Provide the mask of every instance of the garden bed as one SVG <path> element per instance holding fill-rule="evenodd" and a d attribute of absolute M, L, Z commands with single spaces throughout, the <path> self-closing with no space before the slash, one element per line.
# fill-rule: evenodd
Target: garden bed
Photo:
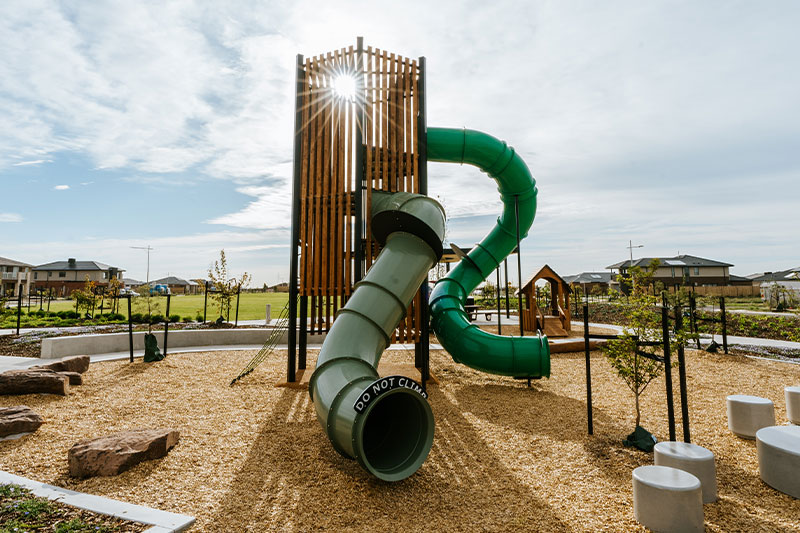
<path fill-rule="evenodd" d="M 317 422 L 307 391 L 273 386 L 285 378 L 286 353 L 278 352 L 233 388 L 227 384 L 252 357 L 252 351 L 172 354 L 164 361 L 154 364 L 118 362 L 94 363 L 85 376 L 87 384 L 65 397 L 42 396 L 0 397 L 0 406 L 26 404 L 41 414 L 46 422 L 34 435 L 0 443 L 0 469 L 63 487 L 197 517 L 196 531 L 515 531 L 645 531 L 632 517 L 631 470 L 652 461 L 652 455 L 624 447 L 620 442 L 634 428 L 630 394 L 599 352 L 592 352 L 595 436 L 587 436 L 583 353 L 553 356 L 551 378 L 536 381 L 531 389 L 518 380 L 479 373 L 456 363 L 443 351 L 432 351 L 432 371 L 442 383 L 428 389 L 436 423 L 435 443 L 428 459 L 415 475 L 395 485 L 380 482 L 334 451 Z M 720 501 L 704 506 L 707 531 L 784 531 L 800 529 L 800 502 L 765 485 L 759 478 L 755 442 L 737 438 L 727 431 L 725 397 L 733 393 L 756 394 L 774 401 L 777 421 L 785 421 L 783 386 L 800 384 L 800 366 L 686 350 L 693 441 L 716 453 Z M 173 427 L 181 430 L 181 440 L 164 459 L 143 463 L 116 477 L 79 480 L 68 477 L 66 452 L 76 440 L 136 427 Z M 663 378 L 652 383 L 643 397 L 643 426 L 664 440 L 667 428 Z M 413 350 L 387 351 L 385 359 L 413 361 Z M 310 369 L 317 353 L 309 352 Z M 676 380 L 676 413 L 680 415 Z"/>

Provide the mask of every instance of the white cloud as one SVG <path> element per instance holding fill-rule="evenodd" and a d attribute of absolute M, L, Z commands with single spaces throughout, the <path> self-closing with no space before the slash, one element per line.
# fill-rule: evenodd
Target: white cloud
<path fill-rule="evenodd" d="M 44 163 L 48 163 L 53 161 L 50 159 L 37 159 L 39 160 L 24 161 L 13 163 L 12 166 L 20 166 L 39 165 Z"/>
<path fill-rule="evenodd" d="M 66 190 L 70 189 L 70 186 L 65 184 L 61 184 L 63 185 L 57 185 L 52 188 L 55 190 Z"/>
<path fill-rule="evenodd" d="M 6 213 L 0 212 L 0 223 L 5 222 L 11 223 L 18 222 L 22 222 L 23 218 L 21 215 L 14 213 Z"/>

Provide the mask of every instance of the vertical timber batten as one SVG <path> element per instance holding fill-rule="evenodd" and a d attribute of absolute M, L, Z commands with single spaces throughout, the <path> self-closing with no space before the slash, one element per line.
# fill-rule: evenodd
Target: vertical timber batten
<path fill-rule="evenodd" d="M 364 274 L 364 221 L 363 190 L 365 149 L 363 141 L 363 133 L 366 117 L 365 103 L 362 98 L 357 98 L 356 118 L 354 122 L 355 130 L 355 210 L 356 221 L 355 244 L 355 262 L 354 283 L 360 282 Z M 357 37 L 356 95 L 365 95 L 363 37 Z"/>

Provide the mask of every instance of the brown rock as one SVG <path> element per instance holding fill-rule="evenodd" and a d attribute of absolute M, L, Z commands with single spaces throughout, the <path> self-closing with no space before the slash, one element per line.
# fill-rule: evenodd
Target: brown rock
<path fill-rule="evenodd" d="M 40 393 L 45 393 L 63 395 L 67 395 L 69 391 L 69 380 L 68 376 L 44 369 L 13 370 L 0 373 L 0 395 L 10 395 Z"/>
<path fill-rule="evenodd" d="M 68 454 L 70 476 L 78 477 L 101 476 L 114 476 L 143 461 L 164 457 L 167 453 L 177 442 L 179 438 L 179 431 L 170 429 L 137 429 L 97 438 L 80 441 L 71 447 Z"/>
<path fill-rule="evenodd" d="M 21 433 L 29 433 L 38 429 L 42 423 L 42 417 L 26 406 L 21 405 L 12 407 L 0 407 L 0 438 Z"/>
<path fill-rule="evenodd" d="M 32 372 L 42 372 L 47 374 L 55 372 L 56 374 L 61 375 L 67 377 L 70 385 L 82 385 L 82 374 L 77 372 L 61 371 L 55 371 L 42 367 L 36 366 L 34 367 L 30 367 L 28 370 Z"/>
<path fill-rule="evenodd" d="M 80 356 L 75 356 L 67 357 L 59 361 L 55 361 L 44 365 L 40 365 L 34 368 L 42 368 L 51 370 L 57 372 L 72 372 L 83 373 L 88 370 L 90 362 L 90 357 L 86 355 L 82 355 Z"/>
<path fill-rule="evenodd" d="M 70 385 L 82 385 L 82 374 L 75 372 L 58 372 L 58 373 L 67 377 Z"/>

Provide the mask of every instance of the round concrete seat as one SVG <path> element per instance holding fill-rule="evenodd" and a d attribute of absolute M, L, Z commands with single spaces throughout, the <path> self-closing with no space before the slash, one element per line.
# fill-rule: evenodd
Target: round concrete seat
<path fill-rule="evenodd" d="M 692 474 L 698 478 L 701 484 L 703 499 L 703 503 L 710 503 L 717 500 L 717 491 L 714 455 L 710 450 L 694 444 L 681 442 L 660 442 L 655 445 L 655 464 L 679 469 Z"/>
<path fill-rule="evenodd" d="M 791 424 L 800 425 L 800 386 L 791 386 L 789 387 L 785 387 L 785 394 L 787 417 Z"/>
<path fill-rule="evenodd" d="M 634 516 L 639 523 L 656 532 L 702 532 L 704 528 L 704 521 L 701 483 L 694 475 L 679 469 L 663 466 L 649 465 L 636 468 L 633 472 L 633 486 Z"/>
<path fill-rule="evenodd" d="M 749 439 L 754 439 L 757 431 L 762 428 L 775 425 L 774 406 L 771 400 L 764 398 L 746 395 L 732 395 L 727 397 L 727 405 L 728 427 L 737 436 Z"/>
<path fill-rule="evenodd" d="M 760 429 L 756 435 L 759 469 L 762 480 L 769 485 L 778 490 L 794 497 L 800 499 L 800 426 L 773 426 Z"/>

